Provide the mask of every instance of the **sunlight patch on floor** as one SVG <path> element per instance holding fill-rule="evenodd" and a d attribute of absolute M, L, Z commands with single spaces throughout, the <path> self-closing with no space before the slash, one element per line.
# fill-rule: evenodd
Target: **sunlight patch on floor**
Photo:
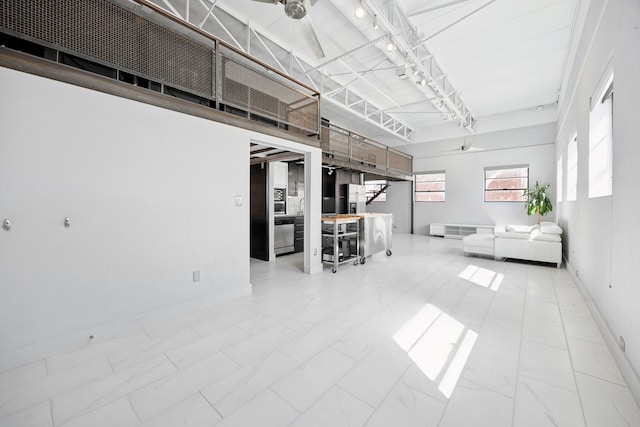
<path fill-rule="evenodd" d="M 427 304 L 395 333 L 393 338 L 400 348 L 407 352 L 410 358 L 428 379 L 434 382 L 439 381 L 439 389 L 446 398 L 450 398 L 478 336 L 476 332 L 466 328 L 465 325 L 431 304 Z"/>
<path fill-rule="evenodd" d="M 488 269 L 482 268 L 472 264 L 470 264 L 457 276 L 463 279 L 483 287 L 488 288 L 494 291 L 498 290 L 504 278 L 504 275 Z"/>

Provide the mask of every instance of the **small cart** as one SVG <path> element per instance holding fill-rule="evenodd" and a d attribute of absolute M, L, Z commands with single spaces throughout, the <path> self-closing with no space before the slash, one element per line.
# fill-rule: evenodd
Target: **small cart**
<path fill-rule="evenodd" d="M 363 217 L 356 215 L 337 215 L 339 216 L 322 217 L 322 239 L 323 243 L 322 256 L 323 263 L 333 265 L 332 272 L 336 273 L 339 265 L 349 262 L 353 262 L 356 267 L 361 261 L 360 256 L 360 221 Z"/>

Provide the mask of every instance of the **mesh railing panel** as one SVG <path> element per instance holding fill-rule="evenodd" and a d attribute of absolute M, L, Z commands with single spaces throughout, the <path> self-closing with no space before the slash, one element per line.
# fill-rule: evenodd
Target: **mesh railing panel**
<path fill-rule="evenodd" d="M 19 33 L 64 51 L 73 52 L 164 83 L 189 90 L 209 97 L 213 96 L 213 65 L 214 51 L 156 24 L 142 18 L 105 0 L 1 0 L 0 5 L 0 27 Z"/>
<path fill-rule="evenodd" d="M 389 168 L 395 170 L 400 171 L 408 175 L 413 175 L 413 163 L 412 158 L 406 155 L 403 155 L 390 150 L 388 154 L 389 156 Z"/>
<path fill-rule="evenodd" d="M 341 131 L 339 131 L 333 128 L 328 129 L 329 136 L 328 147 L 326 151 L 334 155 L 342 157 L 349 158 L 349 148 L 350 138 L 349 134 Z"/>
<path fill-rule="evenodd" d="M 224 103 L 273 120 L 313 133 L 318 133 L 318 100 L 297 90 L 246 65 L 223 55 L 221 61 L 221 84 L 219 96 L 219 100 Z"/>
<path fill-rule="evenodd" d="M 215 49 L 202 45 L 104 0 L 0 0 L 0 27 L 63 51 L 77 54 L 162 83 L 184 89 L 205 97 L 217 97 L 220 102 L 286 126 L 290 131 L 307 135 L 316 135 L 319 130 L 319 100 L 316 95 L 269 70 L 263 65 L 223 47 L 218 53 L 220 68 L 218 77 L 219 93 L 215 93 Z M 344 129 L 329 127 L 322 133 L 321 148 L 327 153 L 372 167 L 394 170 L 412 175 L 412 159 Z"/>
<path fill-rule="evenodd" d="M 348 161 L 353 162 L 355 167 L 365 166 L 369 168 L 373 167 L 380 170 L 381 173 L 388 172 L 394 172 L 401 173 L 407 176 L 412 176 L 412 157 L 396 151 L 389 149 L 382 144 L 376 142 L 337 126 L 330 125 L 323 127 L 321 142 L 321 147 L 324 152 L 336 157 L 343 158 Z"/>
<path fill-rule="evenodd" d="M 352 148 L 352 157 L 357 160 L 372 166 L 386 168 L 386 154 L 387 152 L 386 147 L 382 147 L 374 144 L 369 143 L 365 140 L 361 138 L 352 138 L 353 143 Z"/>

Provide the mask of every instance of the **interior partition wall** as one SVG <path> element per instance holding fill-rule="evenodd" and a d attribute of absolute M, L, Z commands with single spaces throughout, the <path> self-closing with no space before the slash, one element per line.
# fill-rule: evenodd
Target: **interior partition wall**
<path fill-rule="evenodd" d="M 217 304 L 251 292 L 249 261 L 249 148 L 252 141 L 300 149 L 318 169 L 317 175 L 309 173 L 307 212 L 318 211 L 316 216 L 309 214 L 306 244 L 319 248 L 321 150 L 274 137 L 10 69 L 0 67 L 0 126 L 3 136 L 0 142 L 0 217 L 10 219 L 11 229 L 0 234 L 0 371 L 69 347 L 86 343 L 90 334 L 101 338 L 127 330 L 146 319 L 167 316 L 195 308 Z M 322 269 L 319 256 L 313 257 L 313 249 L 305 249 L 305 271 L 314 273 Z M 318 200 L 313 202 L 314 190 Z"/>

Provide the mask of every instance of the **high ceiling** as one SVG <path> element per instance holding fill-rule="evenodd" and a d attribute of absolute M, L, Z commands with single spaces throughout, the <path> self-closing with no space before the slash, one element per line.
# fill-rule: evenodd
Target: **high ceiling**
<path fill-rule="evenodd" d="M 319 90 L 323 94 L 322 114 L 333 122 L 393 146 L 406 147 L 431 141 L 527 125 L 554 122 L 557 117 L 557 104 L 573 41 L 581 0 L 304 0 L 325 56 L 318 58 L 303 31 L 304 23 L 287 17 L 283 3 L 267 0 L 152 0 L 158 5 Z M 362 18 L 356 18 L 355 10 L 361 4 L 366 12 Z M 386 49 L 389 41 L 393 41 L 393 50 Z"/>

